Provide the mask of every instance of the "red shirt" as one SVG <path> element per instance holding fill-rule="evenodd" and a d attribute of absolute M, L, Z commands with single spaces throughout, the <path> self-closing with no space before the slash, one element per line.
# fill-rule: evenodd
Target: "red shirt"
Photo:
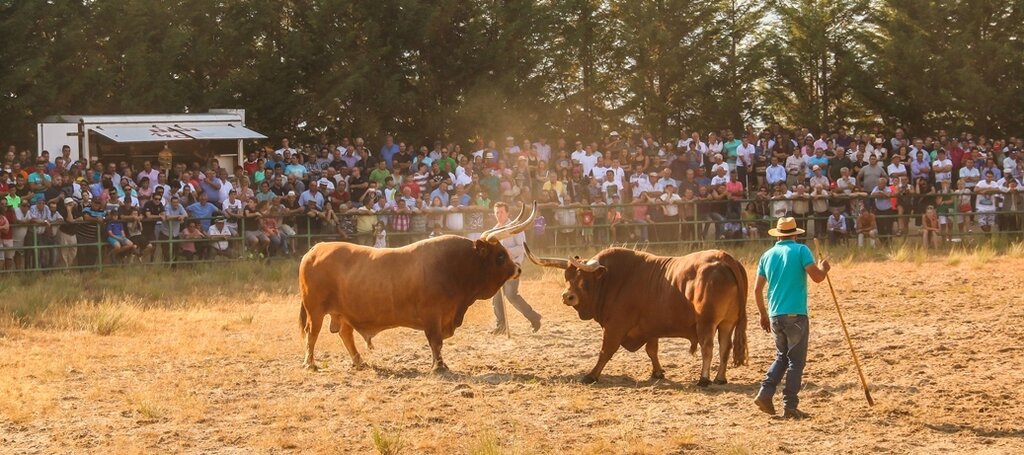
<path fill-rule="evenodd" d="M 958 147 L 949 150 L 947 154 L 949 157 L 953 165 L 953 170 L 956 171 L 961 167 L 961 163 L 965 153 L 966 152 L 962 149 Z"/>
<path fill-rule="evenodd" d="M 0 240 L 9 240 L 13 239 L 13 228 L 12 224 L 15 220 L 15 216 L 13 212 L 9 210 L 0 217 L 0 227 L 7 226 L 8 228 L 6 232 L 0 232 Z"/>
<path fill-rule="evenodd" d="M 412 192 L 411 196 L 416 199 L 418 199 L 420 195 L 420 187 L 414 182 L 410 182 L 412 183 L 407 183 L 402 185 L 399 192 L 404 192 L 404 188 L 409 188 Z"/>

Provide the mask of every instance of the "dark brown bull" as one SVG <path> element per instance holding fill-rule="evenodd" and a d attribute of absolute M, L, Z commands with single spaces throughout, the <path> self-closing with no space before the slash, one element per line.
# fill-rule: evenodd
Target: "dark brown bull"
<path fill-rule="evenodd" d="M 532 213 L 524 220 L 524 209 L 512 224 L 483 233 L 481 239 L 474 241 L 463 237 L 447 235 L 425 240 L 396 249 L 380 249 L 340 242 L 319 243 L 304 255 L 299 267 L 299 283 L 302 300 L 299 322 L 306 337 L 305 367 L 315 370 L 314 347 L 326 314 L 331 316 L 330 331 L 339 334 L 355 366 L 364 365 L 353 338 L 353 331 L 358 332 L 372 350 L 372 337 L 381 331 L 397 327 L 405 327 L 424 331 L 432 351 L 434 371 L 448 370 L 441 355 L 443 340 L 450 337 L 462 323 L 469 306 L 479 299 L 490 299 L 508 279 L 518 276 L 520 271 L 499 241 L 531 226 L 536 213 L 535 204 Z"/>
<path fill-rule="evenodd" d="M 567 287 L 562 294 L 563 303 L 574 308 L 582 320 L 594 319 L 604 330 L 602 346 L 596 366 L 583 379 L 584 384 L 596 382 L 603 368 L 620 346 L 632 352 L 645 345 L 653 367 L 652 378 L 664 378 L 664 372 L 658 359 L 658 339 L 665 337 L 682 337 L 691 341 L 691 354 L 700 346 L 703 360 L 698 386 L 708 386 L 714 338 L 717 331 L 720 350 L 720 362 L 714 383 L 726 384 L 726 366 L 731 348 L 735 365 L 745 364 L 747 351 L 746 324 L 747 275 L 743 266 L 726 252 L 717 250 L 699 252 L 680 257 L 663 257 L 621 248 L 605 249 L 585 264 L 575 259 L 536 258 L 527 246 L 526 251 L 531 261 L 542 266 L 563 269 Z"/>

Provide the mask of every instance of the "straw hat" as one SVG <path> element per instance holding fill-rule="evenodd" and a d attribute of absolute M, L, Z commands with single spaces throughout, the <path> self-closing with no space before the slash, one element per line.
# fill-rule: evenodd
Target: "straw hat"
<path fill-rule="evenodd" d="M 798 228 L 796 221 L 793 217 L 782 217 L 777 222 L 777 227 L 768 230 L 768 235 L 776 237 L 781 237 L 797 235 L 805 233 L 803 229 Z"/>

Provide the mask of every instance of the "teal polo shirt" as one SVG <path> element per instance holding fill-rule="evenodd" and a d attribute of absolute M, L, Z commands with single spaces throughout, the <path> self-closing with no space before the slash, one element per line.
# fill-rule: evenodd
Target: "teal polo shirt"
<path fill-rule="evenodd" d="M 770 317 L 789 314 L 807 315 L 807 276 L 805 268 L 815 262 L 809 248 L 792 240 L 781 240 L 762 255 L 758 263 L 757 274 L 766 278 L 767 284 L 768 311 Z"/>

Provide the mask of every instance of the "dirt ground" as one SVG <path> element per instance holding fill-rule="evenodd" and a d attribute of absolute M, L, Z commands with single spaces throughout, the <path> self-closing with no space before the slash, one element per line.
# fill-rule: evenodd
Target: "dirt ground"
<path fill-rule="evenodd" d="M 372 353 L 359 344 L 372 368 L 353 370 L 339 338 L 325 332 L 318 343 L 321 371 L 313 374 L 300 368 L 303 344 L 299 336 L 297 295 L 264 293 L 198 302 L 175 309 L 141 310 L 131 315 L 132 324 L 105 337 L 89 331 L 13 329 L 0 336 L 0 453 L 370 453 L 390 449 L 397 453 L 527 454 L 532 453 L 1021 453 L 1024 449 L 1024 396 L 1019 389 L 1024 370 L 1024 272 L 1024 259 L 999 258 L 975 263 L 937 259 L 920 262 L 836 263 L 832 276 L 877 403 L 873 409 L 866 404 L 825 283 L 811 286 L 812 336 L 801 407 L 814 417 L 800 423 L 773 419 L 757 411 L 750 401 L 774 353 L 770 336 L 759 331 L 752 315 L 750 365 L 729 369 L 730 385 L 696 388 L 699 363 L 683 340 L 662 340 L 661 351 L 668 379 L 652 383 L 647 355 L 619 350 L 597 385 L 582 385 L 577 381 L 596 361 L 601 331 L 594 321 L 582 321 L 558 300 L 561 276 L 533 271 L 521 292 L 545 316 L 542 331 L 531 335 L 526 320 L 515 315 L 511 339 L 487 334 L 493 320 L 489 301 L 471 307 L 464 326 L 444 346 L 451 375 L 430 375 L 430 353 L 422 333 L 398 329 L 378 335 Z M 747 311 L 757 314 L 752 297 Z"/>

